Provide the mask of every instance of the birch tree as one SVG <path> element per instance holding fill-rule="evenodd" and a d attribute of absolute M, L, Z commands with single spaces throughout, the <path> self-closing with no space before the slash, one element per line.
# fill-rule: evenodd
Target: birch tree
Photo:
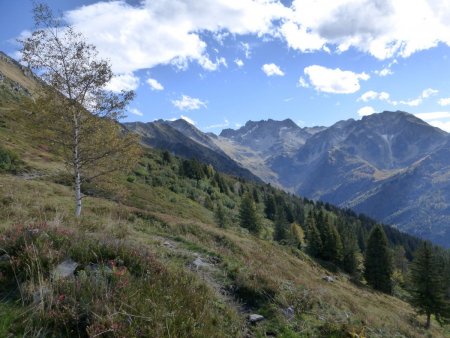
<path fill-rule="evenodd" d="M 48 140 L 61 154 L 73 179 L 75 195 L 75 214 L 78 218 L 81 213 L 83 195 L 81 191 L 83 182 L 92 182 L 115 171 L 132 168 L 138 157 L 140 148 L 134 135 L 124 133 L 118 121 L 123 115 L 125 107 L 134 96 L 132 91 L 116 94 L 105 89 L 113 75 L 109 61 L 99 58 L 96 47 L 86 42 L 83 36 L 53 14 L 46 4 L 36 4 L 33 11 L 36 28 L 32 35 L 22 41 L 22 60 L 43 79 L 43 83 L 32 102 L 33 121 L 39 129 L 40 135 Z"/>

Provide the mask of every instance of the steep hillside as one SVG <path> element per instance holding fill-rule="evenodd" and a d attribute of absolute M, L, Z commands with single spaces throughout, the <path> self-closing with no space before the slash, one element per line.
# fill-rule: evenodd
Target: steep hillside
<path fill-rule="evenodd" d="M 194 337 L 344 337 L 357 335 L 372 337 L 448 337 L 448 328 L 439 328 L 435 321 L 428 333 L 421 324 L 424 320 L 402 299 L 372 291 L 361 279 L 360 267 L 351 275 L 343 271 L 341 263 L 312 258 L 305 253 L 309 246 L 301 235 L 307 214 L 334 223 L 345 239 L 352 237 L 356 240 L 355 257 L 361 258 L 368 230 L 376 223 L 365 217 L 321 203 L 317 203 L 285 193 L 267 185 L 223 175 L 209 165 L 173 156 L 161 151 L 148 149 L 133 172 L 114 176 L 114 184 L 99 186 L 83 185 L 85 197 L 82 218 L 75 218 L 73 190 L 60 158 L 49 150 L 49 145 L 34 141 L 20 103 L 27 98 L 6 88 L 10 93 L 0 96 L 0 150 L 16 167 L 2 166 L 0 172 L 0 299 L 0 336 L 71 337 L 119 336 Z M 266 206 L 268 198 L 273 198 L 295 225 L 296 242 L 274 242 L 273 237 L 275 223 Z M 239 210 L 243 197 L 250 195 L 255 202 L 262 231 L 256 236 L 239 225 Z M 417 239 L 385 226 L 392 249 L 399 253 L 399 267 L 421 242 Z M 394 291 L 400 298 L 405 296 L 400 279 Z M 218 216 L 219 205 L 223 214 Z"/>

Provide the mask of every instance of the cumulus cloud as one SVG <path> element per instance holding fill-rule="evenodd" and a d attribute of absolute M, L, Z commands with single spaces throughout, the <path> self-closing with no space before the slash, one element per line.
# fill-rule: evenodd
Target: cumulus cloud
<path fill-rule="evenodd" d="M 370 54 L 379 59 L 385 59 L 395 57 L 407 57 L 416 52 L 434 47 L 440 42 L 450 45 L 450 3 L 445 0 L 417 0 L 413 1 L 367 0 L 356 1 L 352 0 L 331 1 L 327 0 L 293 0 L 292 5 L 292 12 L 280 30 L 290 47 L 303 51 L 321 50 L 326 46 L 332 46 L 339 52 L 343 52 L 352 47 Z M 386 76 L 389 71 L 385 71 Z"/>
<path fill-rule="evenodd" d="M 385 92 L 378 92 L 374 91 L 370 90 L 372 91 L 368 91 L 361 95 L 357 100 L 357 101 L 361 101 L 365 102 L 376 99 L 384 101 L 388 101 L 390 96 L 389 93 Z"/>
<path fill-rule="evenodd" d="M 130 108 L 128 111 L 132 114 L 139 116 L 143 116 L 143 114 L 139 109 L 135 108 Z"/>
<path fill-rule="evenodd" d="M 246 59 L 250 59 L 251 55 L 251 51 L 249 43 L 247 43 L 241 42 L 241 48 L 244 53 Z"/>
<path fill-rule="evenodd" d="M 360 117 L 361 115 L 361 117 L 370 115 L 375 113 L 375 111 L 373 107 L 369 106 L 365 106 L 361 108 L 357 111 L 357 113 Z"/>
<path fill-rule="evenodd" d="M 206 102 L 204 102 L 197 98 L 193 98 L 186 95 L 182 95 L 181 99 L 175 100 L 172 101 L 172 104 L 179 109 L 184 111 L 187 110 L 197 110 L 203 107 L 205 108 L 207 107 Z"/>
<path fill-rule="evenodd" d="M 100 1 L 65 12 L 65 18 L 87 37 L 90 42 L 96 45 L 102 56 L 110 57 L 115 73 L 128 73 L 162 64 L 173 64 L 185 70 L 190 62 L 197 62 L 207 70 L 217 70 L 223 63 L 220 58 L 212 61 L 207 55 L 207 42 L 203 33 L 208 33 L 221 44 L 227 36 L 252 35 L 283 39 L 288 47 L 302 52 L 327 51 L 343 52 L 352 47 L 380 59 L 407 57 L 416 52 L 434 47 L 441 43 L 450 45 L 450 3 L 446 0 L 417 0 L 413 1 L 367 0 L 293 0 L 289 7 L 277 0 L 161 0 L 157 1 L 145 0 L 133 1 L 134 6 L 125 0 Z M 240 43 L 246 59 L 251 57 L 249 43 Z M 392 71 L 387 66 L 376 73 L 380 76 L 389 75 Z"/>
<path fill-rule="evenodd" d="M 192 61 L 196 61 L 207 70 L 214 70 L 221 64 L 220 59 L 215 62 L 209 59 L 206 52 L 207 44 L 201 36 L 203 32 L 210 32 L 214 34 L 227 32 L 238 35 L 251 34 L 261 36 L 266 34 L 271 35 L 276 35 L 276 29 L 275 22 L 287 16 L 290 10 L 277 1 L 229 0 L 212 1 L 208 0 L 171 0 L 157 1 L 143 0 L 133 7 L 124 0 L 115 1 L 99 2 L 66 12 L 65 16 L 68 22 L 74 25 L 76 29 L 84 34 L 91 43 L 95 44 L 102 55 L 110 58 L 115 72 L 120 73 L 128 73 L 140 69 L 150 68 L 160 64 L 169 64 L 176 60 L 178 65 L 182 65 Z M 244 44 L 246 57 L 250 56 L 249 46 Z"/>
<path fill-rule="evenodd" d="M 446 106 L 450 105 L 450 98 L 442 98 L 438 100 L 438 104 L 442 106 Z"/>
<path fill-rule="evenodd" d="M 243 60 L 239 59 L 235 59 L 234 62 L 237 66 L 241 68 L 242 66 L 243 68 L 244 64 Z"/>
<path fill-rule="evenodd" d="M 442 112 L 433 112 L 421 113 L 415 114 L 415 116 L 425 121 L 431 125 L 435 127 L 439 128 L 447 132 L 450 132 L 450 112 L 444 112 L 446 111 Z"/>
<path fill-rule="evenodd" d="M 365 73 L 355 73 L 351 71 L 345 71 L 338 68 L 332 69 L 317 65 L 305 67 L 304 72 L 308 77 L 311 84 L 316 90 L 329 93 L 344 94 L 349 94 L 357 92 L 360 88 L 359 80 L 367 80 L 371 77 Z"/>
<path fill-rule="evenodd" d="M 432 88 L 428 88 L 423 90 L 419 96 L 413 99 L 403 100 L 391 100 L 389 93 L 385 92 L 378 92 L 371 90 L 366 92 L 359 97 L 356 101 L 360 101 L 367 102 L 373 100 L 377 100 L 384 101 L 390 104 L 395 106 L 400 105 L 404 105 L 412 107 L 416 107 L 423 103 L 423 100 L 435 95 L 438 93 L 438 90 Z M 450 99 L 449 102 L 450 105 Z"/>
<path fill-rule="evenodd" d="M 227 63 L 225 58 L 223 57 L 217 58 L 215 62 L 211 61 L 209 57 L 207 55 L 203 55 L 203 56 L 199 58 L 198 63 L 206 70 L 210 71 L 214 71 L 218 69 L 221 65 L 225 67 L 227 67 Z"/>
<path fill-rule="evenodd" d="M 283 71 L 277 65 L 273 63 L 269 63 L 271 64 L 264 64 L 261 69 L 267 76 L 283 76 L 285 75 Z"/>
<path fill-rule="evenodd" d="M 406 105 L 411 107 L 415 107 L 418 106 L 423 103 L 423 100 L 435 95 L 438 93 L 438 90 L 432 89 L 433 88 L 428 88 L 422 91 L 422 92 L 417 98 L 413 99 L 396 101 L 390 101 L 391 104 L 396 105 Z"/>
<path fill-rule="evenodd" d="M 297 84 L 298 87 L 308 88 L 309 86 L 309 85 L 306 80 L 302 77 L 300 77 Z"/>
<path fill-rule="evenodd" d="M 384 68 L 378 71 L 374 71 L 375 74 L 381 77 L 386 77 L 384 76 L 392 75 L 393 73 L 391 69 L 386 67 L 387 68 Z"/>
<path fill-rule="evenodd" d="M 157 80 L 152 78 L 148 78 L 147 81 L 146 81 L 153 91 L 159 91 L 164 90 L 164 88 L 162 84 L 157 81 Z"/>
<path fill-rule="evenodd" d="M 137 89 L 140 83 L 140 82 L 139 78 L 135 76 L 131 73 L 124 73 L 126 74 L 122 74 L 114 76 L 111 80 L 104 88 L 113 92 L 120 92 L 123 90 L 128 91 Z"/>

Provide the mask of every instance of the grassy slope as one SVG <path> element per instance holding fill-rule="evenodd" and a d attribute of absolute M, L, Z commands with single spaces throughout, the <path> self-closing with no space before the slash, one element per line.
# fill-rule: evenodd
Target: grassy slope
<path fill-rule="evenodd" d="M 0 106 L 0 117 L 4 122 L 0 130 L 0 141 L 2 145 L 17 152 L 25 162 L 25 172 L 20 175 L 0 174 L 0 227 L 7 229 L 22 224 L 36 224 L 45 222 L 56 228 L 69 229 L 82 238 L 93 239 L 112 238 L 130 247 L 138 246 L 150 251 L 158 261 L 168 268 L 166 292 L 183 298 L 183 289 L 186 285 L 172 282 L 179 276 L 188 276 L 195 292 L 185 305 L 185 315 L 199 306 L 208 308 L 212 314 L 195 317 L 199 322 L 203 317 L 207 326 L 202 332 L 217 336 L 231 335 L 237 327 L 241 335 L 265 336 L 271 334 L 286 337 L 346 337 L 352 332 L 364 332 L 367 337 L 449 337 L 449 332 L 439 328 L 435 322 L 428 334 L 418 325 L 412 308 L 406 303 L 396 298 L 374 292 L 366 288 L 353 285 L 344 274 L 338 274 L 336 282 L 330 283 L 321 279 L 328 272 L 297 249 L 281 246 L 270 241 L 255 238 L 236 226 L 221 230 L 215 224 L 212 212 L 183 193 L 170 191 L 164 184 L 153 187 L 144 183 L 141 176 L 133 183 L 121 183 L 129 193 L 118 202 L 89 196 L 85 200 L 82 220 L 73 219 L 73 197 L 70 187 L 55 183 L 63 167 L 56 157 L 43 147 L 30 142 L 20 128 L 21 121 L 14 119 L 13 104 Z M 6 336 L 17 318 L 29 309 L 8 301 L 8 296 L 0 301 L 0 336 Z M 155 152 L 153 156 L 153 176 L 163 178 L 174 174 L 157 165 L 160 154 Z M 254 327 L 246 322 L 247 313 L 262 313 L 267 319 Z M 160 335 L 182 336 L 179 323 L 170 323 L 170 331 L 161 331 Z M 184 189 L 195 188 L 197 183 L 186 179 L 181 182 Z M 293 316 L 283 314 L 290 305 L 294 310 Z M 197 267 L 192 263 L 198 258 L 206 265 Z M 226 325 L 218 325 L 213 319 L 219 316 Z M 206 286 L 206 291 L 194 287 L 196 283 Z M 212 302 L 203 301 L 210 296 Z M 230 219 L 235 218 L 235 210 Z M 216 326 L 220 328 L 210 332 Z M 193 336 L 202 336 L 199 332 Z"/>
<path fill-rule="evenodd" d="M 2 227 L 8 227 L 16 223 L 48 222 L 53 225 L 74 228 L 91 236 L 109 234 L 131 243 L 139 243 L 155 254 L 158 260 L 178 271 L 189 272 L 192 262 L 198 257 L 207 262 L 214 262 L 203 268 L 194 269 L 196 278 L 207 284 L 219 302 L 239 313 L 244 322 L 245 312 L 254 311 L 264 314 L 269 319 L 250 329 L 254 334 L 263 336 L 264 332 L 275 332 L 293 336 L 332 336 L 332 332 L 360 331 L 364 328 L 368 337 L 421 337 L 425 335 L 424 331 L 413 324 L 413 311 L 409 305 L 398 299 L 352 285 L 344 275 L 340 275 L 335 283 L 328 283 L 321 279 L 328 272 L 312 261 L 300 251 L 280 246 L 244 233 L 237 228 L 219 229 L 214 223 L 211 211 L 179 194 L 175 194 L 161 188 L 151 189 L 139 183 L 129 184 L 131 191 L 135 191 L 140 196 L 139 200 L 145 211 L 133 206 L 134 194 L 128 198 L 129 207 L 102 199 L 88 197 L 85 202 L 84 216 L 80 224 L 72 218 L 72 193 L 70 188 L 53 183 L 34 179 L 29 180 L 9 175 L 0 175 L 0 183 L 3 192 L 1 213 Z M 295 319 L 287 320 L 282 311 L 290 306 L 295 306 Z M 434 324 L 431 333 L 433 337 L 443 337 L 444 333 Z M 17 313 L 17 306 L 10 310 Z"/>

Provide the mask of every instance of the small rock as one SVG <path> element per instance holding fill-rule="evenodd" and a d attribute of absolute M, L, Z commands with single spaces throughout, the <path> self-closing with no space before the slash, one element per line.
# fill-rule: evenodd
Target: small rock
<path fill-rule="evenodd" d="M 8 254 L 4 254 L 0 256 L 0 262 L 5 262 L 10 260 L 10 256 Z"/>
<path fill-rule="evenodd" d="M 249 317 L 249 322 L 252 323 L 256 323 L 265 319 L 262 315 L 256 314 L 250 314 Z"/>
<path fill-rule="evenodd" d="M 202 257 L 198 257 L 192 262 L 194 263 L 192 263 L 195 268 L 198 269 L 203 267 L 207 267 L 209 264 L 205 262 L 200 258 Z"/>
<path fill-rule="evenodd" d="M 290 320 L 294 318 L 295 314 L 295 310 L 293 306 L 289 306 L 289 307 L 283 310 L 283 313 L 288 320 Z"/>
<path fill-rule="evenodd" d="M 52 274 L 54 280 L 58 280 L 61 279 L 66 278 L 73 275 L 78 265 L 79 264 L 70 259 L 68 259 L 57 265 L 55 269 L 53 269 Z"/>
<path fill-rule="evenodd" d="M 165 246 L 171 249 L 174 249 L 175 247 L 175 245 L 168 241 L 166 241 L 162 244 Z"/>
<path fill-rule="evenodd" d="M 335 282 L 335 278 L 331 276 L 327 275 L 325 276 L 324 277 L 323 275 L 322 280 L 329 282 Z"/>

